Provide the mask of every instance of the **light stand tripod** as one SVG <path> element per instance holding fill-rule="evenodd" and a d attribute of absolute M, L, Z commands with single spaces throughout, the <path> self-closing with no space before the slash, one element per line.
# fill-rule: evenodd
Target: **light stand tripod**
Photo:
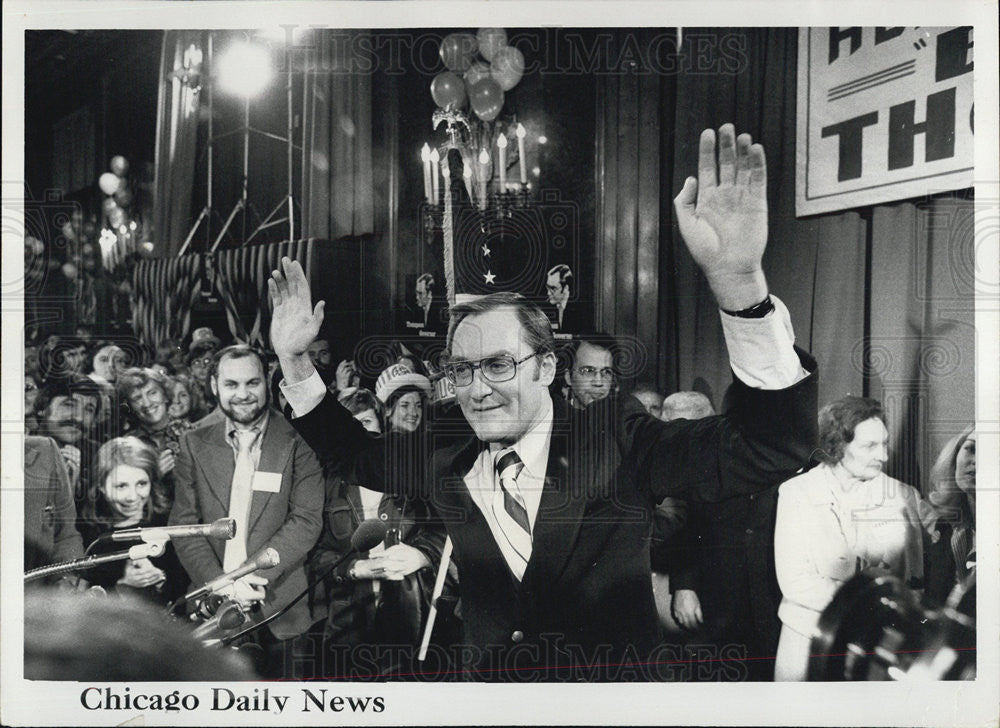
<path fill-rule="evenodd" d="M 295 235 L 293 182 L 293 156 L 296 148 L 302 148 L 293 141 L 293 72 L 287 40 L 285 45 L 284 54 L 286 74 L 286 93 L 287 135 L 283 136 L 252 127 L 250 123 L 250 95 L 244 96 L 243 123 L 240 128 L 216 135 L 213 129 L 213 86 L 214 81 L 213 55 L 213 37 L 210 32 L 208 40 L 209 71 L 213 74 L 207 78 L 209 115 L 208 125 L 207 202 L 194 224 L 179 252 L 181 254 L 185 252 L 203 221 L 206 221 L 206 246 L 211 238 L 210 230 L 212 213 L 213 163 L 214 144 L 221 139 L 242 132 L 243 142 L 242 177 L 240 195 L 215 238 L 208 252 L 215 252 L 239 213 L 243 213 L 242 245 L 248 243 L 264 229 L 288 222 L 290 241 Z M 251 132 L 286 143 L 287 153 L 287 187 L 285 196 L 264 220 L 247 236 L 247 213 L 250 208 L 248 200 L 249 172 L 249 149 Z M 287 205 L 287 215 L 277 219 L 273 218 Z"/>

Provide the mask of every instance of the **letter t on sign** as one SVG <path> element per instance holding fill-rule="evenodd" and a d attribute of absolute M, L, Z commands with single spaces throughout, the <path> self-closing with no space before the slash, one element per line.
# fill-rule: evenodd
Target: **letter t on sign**
<path fill-rule="evenodd" d="M 862 172 L 863 148 L 863 128 L 874 125 L 878 123 L 878 112 L 872 112 L 836 124 L 825 127 L 821 130 L 821 137 L 826 138 L 837 135 L 839 139 L 838 164 L 838 181 L 843 181 L 860 177 Z"/>

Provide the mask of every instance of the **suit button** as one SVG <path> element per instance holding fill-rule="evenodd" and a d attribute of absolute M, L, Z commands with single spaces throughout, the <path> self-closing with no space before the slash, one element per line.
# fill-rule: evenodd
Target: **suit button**
<path fill-rule="evenodd" d="M 754 532 L 752 528 L 747 528 L 746 531 L 745 531 L 748 536 L 753 534 L 753 532 Z"/>
<path fill-rule="evenodd" d="M 383 521 L 387 521 L 388 519 L 388 514 L 384 513 L 383 513 L 378 517 Z"/>
<path fill-rule="evenodd" d="M 519 630 L 515 630 L 511 635 L 511 640 L 515 643 L 521 643 L 524 639 L 524 635 L 523 631 Z"/>

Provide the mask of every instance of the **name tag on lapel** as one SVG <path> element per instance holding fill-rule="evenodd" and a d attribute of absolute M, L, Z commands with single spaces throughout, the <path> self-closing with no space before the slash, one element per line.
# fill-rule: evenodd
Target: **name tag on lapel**
<path fill-rule="evenodd" d="M 281 487 L 282 473 L 275 473 L 258 471 L 254 474 L 252 490 L 274 493 L 280 492 Z"/>

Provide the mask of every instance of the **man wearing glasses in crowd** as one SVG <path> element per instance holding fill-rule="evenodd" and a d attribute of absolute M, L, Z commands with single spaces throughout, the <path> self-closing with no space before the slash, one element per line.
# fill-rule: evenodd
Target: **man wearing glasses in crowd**
<path fill-rule="evenodd" d="M 609 396 L 615 389 L 615 373 L 613 365 L 613 351 L 617 349 L 616 343 L 611 336 L 601 333 L 585 333 L 575 338 L 568 348 L 571 361 L 565 375 L 565 380 L 568 387 L 567 399 L 570 405 L 578 409 L 583 409 L 593 403 Z"/>
<path fill-rule="evenodd" d="M 271 337 L 285 377 L 283 389 L 294 413 L 293 424 L 327 465 L 350 471 L 369 487 L 426 499 L 445 524 L 453 541 L 463 607 L 462 661 L 468 677 L 480 680 L 629 680 L 677 677 L 661 649 L 652 590 L 648 540 L 653 506 L 668 495 L 711 501 L 761 489 L 791 475 L 806 462 L 816 437 L 816 391 L 815 362 L 795 351 L 787 310 L 769 294 L 760 263 L 767 240 L 766 176 L 763 149 L 727 124 L 717 133 L 706 129 L 700 139 L 698 180 L 689 177 L 675 202 L 681 233 L 717 298 L 736 378 L 734 406 L 724 417 L 665 423 L 649 416 L 636 398 L 606 398 L 573 413 L 548 393 L 557 371 L 552 331 L 544 311 L 514 293 L 495 294 L 453 307 L 446 346 L 450 359 L 445 368 L 472 436 L 462 439 L 415 441 L 399 436 L 373 440 L 326 391 L 305 350 L 322 323 L 324 302 L 313 304 L 302 266 L 285 258 L 268 283 L 274 307 Z"/>

